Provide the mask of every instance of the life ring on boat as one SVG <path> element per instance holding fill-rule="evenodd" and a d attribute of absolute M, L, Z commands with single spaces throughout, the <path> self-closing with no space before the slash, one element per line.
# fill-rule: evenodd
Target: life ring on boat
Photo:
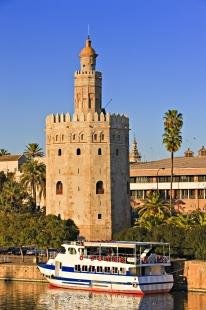
<path fill-rule="evenodd" d="M 136 283 L 132 283 L 132 285 L 135 289 L 137 286 L 137 284 Z"/>
<path fill-rule="evenodd" d="M 80 255 L 80 260 L 83 260 L 83 255 Z"/>
<path fill-rule="evenodd" d="M 125 257 L 120 257 L 120 261 L 121 263 L 125 263 Z"/>

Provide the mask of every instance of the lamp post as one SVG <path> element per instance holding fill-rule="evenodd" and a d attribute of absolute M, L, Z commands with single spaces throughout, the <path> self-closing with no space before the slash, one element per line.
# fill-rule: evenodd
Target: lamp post
<path fill-rule="evenodd" d="M 162 167 L 159 167 L 161 168 L 158 168 L 156 176 L 157 186 L 157 193 L 159 193 L 159 189 L 158 185 L 159 185 L 158 179 L 159 173 L 160 170 L 164 170 L 166 168 Z"/>

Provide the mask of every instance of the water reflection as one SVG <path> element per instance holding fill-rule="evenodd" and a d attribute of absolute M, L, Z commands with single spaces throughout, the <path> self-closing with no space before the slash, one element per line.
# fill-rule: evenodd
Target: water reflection
<path fill-rule="evenodd" d="M 63 310 L 70 309 L 99 309 L 103 310 L 110 309 L 135 309 L 148 310 L 152 309 L 157 310 L 170 310 L 174 309 L 173 300 L 172 295 L 168 294 L 154 295 L 150 295 L 143 297 L 127 295 L 108 294 L 98 293 L 94 293 L 82 291 L 75 291 L 59 289 L 48 289 L 45 293 L 41 295 L 39 300 L 40 304 L 44 304 L 45 309 L 59 309 Z"/>
<path fill-rule="evenodd" d="M 112 294 L 94 293 L 83 291 L 75 291 L 63 289 L 55 289 L 50 287 L 46 284 L 35 283 L 9 282 L 0 281 L 0 309 L 4 310 L 62 310 L 66 309 L 73 310 L 79 309 L 94 310 L 98 309 L 105 310 L 113 309 L 128 310 L 138 309 L 143 310 L 201 310 L 205 309 L 206 301 L 206 294 L 200 293 L 191 293 L 177 292 L 170 294 L 160 294 L 148 295 L 144 297 Z"/>

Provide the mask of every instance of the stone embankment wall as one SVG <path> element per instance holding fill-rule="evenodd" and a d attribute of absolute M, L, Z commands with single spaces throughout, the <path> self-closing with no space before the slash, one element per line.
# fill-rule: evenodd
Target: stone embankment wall
<path fill-rule="evenodd" d="M 14 280 L 25 281 L 29 281 L 46 282 L 46 280 L 39 271 L 36 265 L 24 265 L 23 263 L 21 264 L 0 264 L 0 279 L 9 281 Z"/>
<path fill-rule="evenodd" d="M 170 271 L 173 273 L 175 282 L 174 287 L 175 290 L 199 291 L 206 292 L 206 261 L 200 261 L 194 260 L 188 261 L 182 260 L 178 260 L 173 262 L 172 267 Z"/>

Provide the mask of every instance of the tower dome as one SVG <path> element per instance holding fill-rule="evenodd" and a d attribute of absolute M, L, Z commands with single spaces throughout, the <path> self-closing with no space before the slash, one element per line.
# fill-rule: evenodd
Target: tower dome
<path fill-rule="evenodd" d="M 86 41 L 85 46 L 81 51 L 79 55 L 80 59 L 81 69 L 81 71 L 85 72 L 86 71 L 91 71 L 95 70 L 96 62 L 96 58 L 98 55 L 92 47 L 91 45 L 91 41 L 89 35 Z"/>
<path fill-rule="evenodd" d="M 94 56 L 96 59 L 97 55 L 95 51 L 92 47 L 91 45 L 91 41 L 89 37 L 88 38 L 86 41 L 85 46 L 81 51 L 79 55 L 81 59 L 81 57 L 87 57 Z"/>

